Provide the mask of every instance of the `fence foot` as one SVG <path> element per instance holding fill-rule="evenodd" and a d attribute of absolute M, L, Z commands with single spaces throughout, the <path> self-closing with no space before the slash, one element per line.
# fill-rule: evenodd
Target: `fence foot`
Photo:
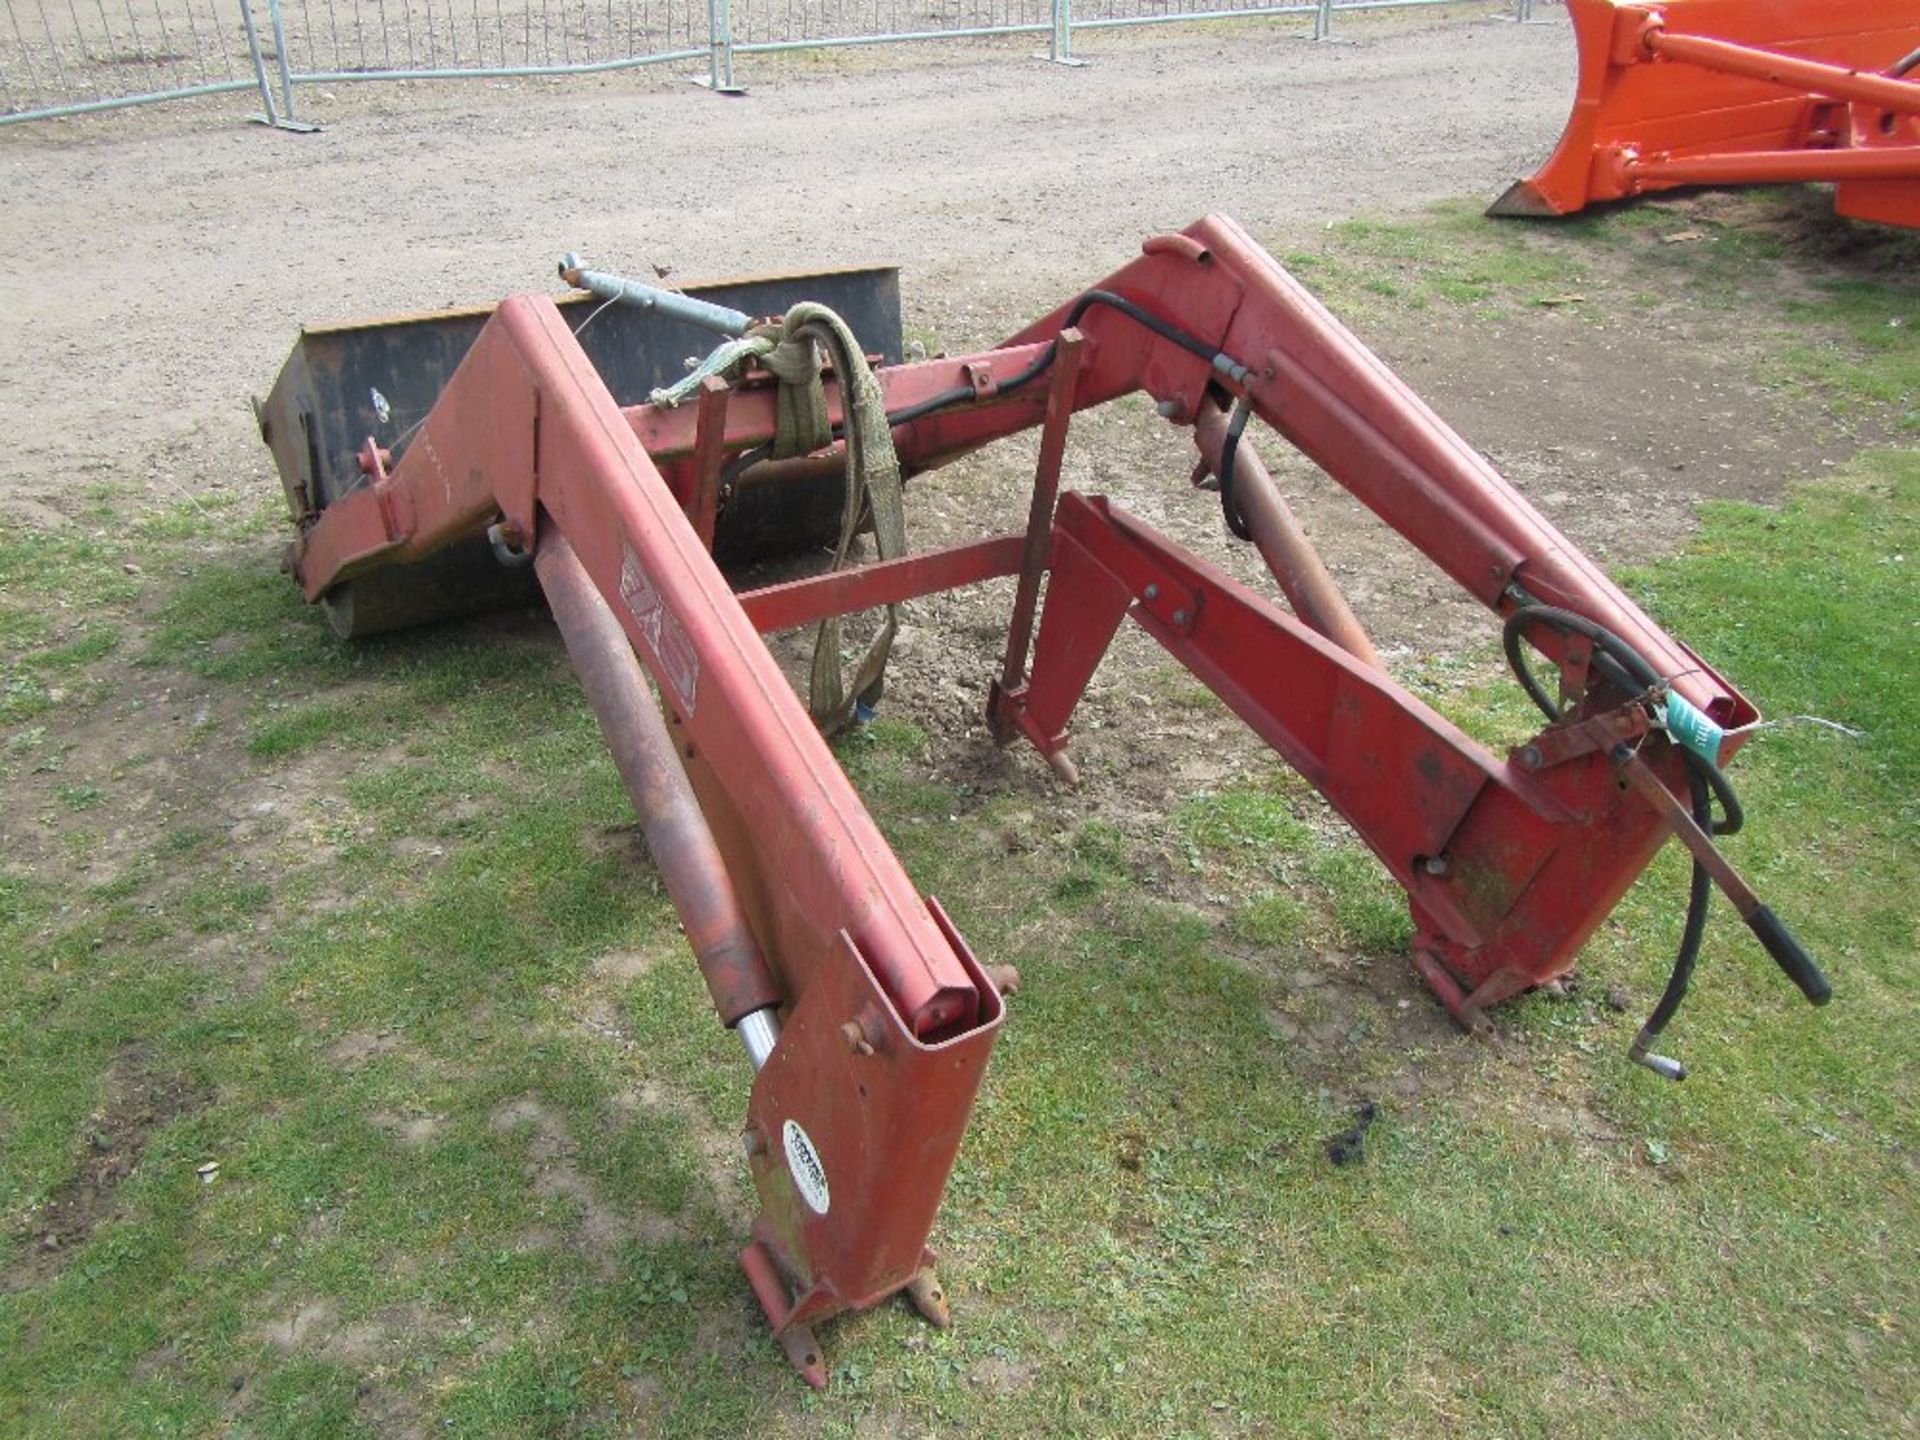
<path fill-rule="evenodd" d="M 709 33 L 708 37 L 709 67 L 707 74 L 688 77 L 697 85 L 719 95 L 737 96 L 746 94 L 746 88 L 735 81 L 733 68 L 734 42 L 731 25 L 731 0 L 708 0 Z"/>
<path fill-rule="evenodd" d="M 1072 0 L 1052 0 L 1050 23 L 1051 29 L 1048 52 L 1034 52 L 1033 58 L 1067 68 L 1085 68 L 1089 62 L 1075 57 L 1072 52 Z"/>
<path fill-rule="evenodd" d="M 1304 38 L 1316 43 L 1337 44 L 1353 43 L 1332 33 L 1333 11 L 1333 0 L 1320 0 L 1315 10 L 1312 30 Z"/>
<path fill-rule="evenodd" d="M 276 114 L 263 114 L 250 117 L 250 122 L 256 124 L 294 133 L 304 134 L 319 133 L 323 127 L 318 124 L 280 116 Z"/>

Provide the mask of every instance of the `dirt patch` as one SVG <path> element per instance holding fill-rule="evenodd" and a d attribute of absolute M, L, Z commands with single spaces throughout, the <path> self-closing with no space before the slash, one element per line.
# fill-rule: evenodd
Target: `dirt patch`
<path fill-rule="evenodd" d="M 352 1066 L 405 1048 L 406 1040 L 396 1032 L 353 1031 L 342 1035 L 327 1048 L 327 1059 L 337 1066 Z"/>
<path fill-rule="evenodd" d="M 423 1304 L 391 1306 L 367 1317 L 346 1321 L 333 1300 L 321 1298 L 295 1302 L 256 1328 L 252 1338 L 280 1356 L 298 1355 L 346 1367 L 362 1374 L 355 1396 L 355 1412 L 372 1433 L 404 1440 L 426 1433 L 423 1411 L 427 1396 L 420 1388 L 401 1382 L 409 1356 L 416 1353 L 424 1341 L 448 1333 L 454 1326 Z M 251 1374 L 242 1371 L 231 1378 L 230 1418 L 244 1414 L 252 1399 Z"/>
<path fill-rule="evenodd" d="M 118 1055 L 106 1073 L 102 1103 L 91 1113 L 81 1132 L 81 1147 L 74 1170 L 30 1217 L 19 1233 L 20 1254 L 0 1278 L 0 1292 L 24 1289 L 47 1283 L 64 1268 L 70 1255 L 89 1240 L 97 1228 L 117 1213 L 119 1186 L 140 1168 L 153 1133 L 205 1101 L 184 1078 L 157 1068 L 149 1052 L 138 1047 Z"/>
<path fill-rule="evenodd" d="M 645 975 L 652 967 L 652 958 L 637 951 L 612 951 L 595 959 L 589 967 L 589 973 L 596 980 L 619 984 L 629 983 Z"/>
<path fill-rule="evenodd" d="M 371 1114 L 368 1118 L 372 1124 L 390 1134 L 404 1146 L 416 1148 L 429 1144 L 444 1129 L 445 1117 L 441 1115 L 420 1115 L 406 1116 L 383 1111 Z"/>
<path fill-rule="evenodd" d="M 973 1365 L 968 1373 L 969 1383 L 997 1394 L 1013 1394 L 1028 1387 L 1039 1372 L 1039 1364 L 1031 1360 L 1000 1356 L 990 1356 Z"/>
<path fill-rule="evenodd" d="M 567 1202 L 578 1210 L 569 1234 L 569 1243 L 605 1277 L 617 1272 L 619 1249 L 630 1241 L 652 1246 L 680 1236 L 681 1228 L 673 1220 L 629 1206 L 615 1206 L 602 1195 L 596 1182 L 578 1167 L 578 1148 L 563 1119 L 536 1100 L 527 1096 L 501 1106 L 491 1115 L 491 1128 L 502 1133 L 527 1132 L 527 1175 L 534 1193 L 543 1198 Z"/>
<path fill-rule="evenodd" d="M 259 1339 L 284 1354 L 296 1352 L 331 1359 L 363 1369 L 372 1368 L 396 1352 L 441 1329 L 443 1324 L 425 1305 L 396 1306 L 368 1318 L 344 1322 L 334 1301 L 323 1298 L 297 1303 L 258 1328 Z"/>

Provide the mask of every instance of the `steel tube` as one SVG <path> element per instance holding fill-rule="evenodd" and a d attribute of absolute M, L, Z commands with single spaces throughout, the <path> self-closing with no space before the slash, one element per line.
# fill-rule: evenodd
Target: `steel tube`
<path fill-rule="evenodd" d="M 1243 439 L 1235 451 L 1233 490 L 1259 552 L 1300 619 L 1356 657 L 1377 669 L 1383 667 L 1367 635 L 1251 444 Z M 1201 406 L 1195 425 L 1195 439 L 1203 459 L 1217 471 L 1228 422 L 1227 413 L 1210 400 Z"/>
<path fill-rule="evenodd" d="M 1860 102 L 1900 113 L 1920 114 L 1920 83 L 1883 75 L 1877 75 L 1703 36 L 1675 34 L 1656 26 L 1646 31 L 1642 44 L 1650 54 L 1842 101 Z"/>
<path fill-rule="evenodd" d="M 771 1006 L 747 1013 L 734 1028 L 744 1047 L 752 1069 L 756 1072 L 763 1067 L 778 1041 L 780 1030 L 776 1009 Z"/>
<path fill-rule="evenodd" d="M 837 442 L 832 449 L 820 454 L 791 457 L 777 460 L 769 458 L 755 462 L 732 478 L 731 488 L 734 493 L 764 485 L 801 484 L 843 476 L 847 465 L 844 450 Z"/>
<path fill-rule="evenodd" d="M 699 326 L 729 337 L 740 337 L 746 330 L 752 319 L 741 311 L 609 273 L 584 268 L 578 256 L 570 253 L 560 262 L 560 275 L 566 282 L 609 301 L 616 301 Z"/>
<path fill-rule="evenodd" d="M 262 99 L 264 117 L 268 124 L 278 124 L 278 115 L 267 76 L 256 23 L 253 17 L 251 0 L 242 0 L 240 7 L 244 28 L 260 94 Z"/>
<path fill-rule="evenodd" d="M 145 94 L 72 103 L 0 115 L 0 127 L 42 120 L 77 116 L 170 101 L 226 94 L 257 89 L 255 80 L 248 79 L 217 82 Z"/>
<path fill-rule="evenodd" d="M 677 910 L 720 1017 L 730 1027 L 779 1004 L 780 993 L 748 925 L 718 847 L 677 754 L 677 747 L 625 633 L 564 535 L 549 533 L 540 540 L 534 565 L 574 667 L 638 814 L 650 852 Z M 764 1017 L 741 1035 L 752 1058 L 756 1039 L 764 1039 Z"/>
<path fill-rule="evenodd" d="M 1853 179 L 1902 179 L 1920 176 L 1920 146 L 1765 151 L 1622 160 L 1621 171 L 1630 181 L 1699 184 L 1839 181 Z"/>
<path fill-rule="evenodd" d="M 293 84 L 337 84 L 374 81 L 454 80 L 502 78 L 542 78 L 611 73 L 653 65 L 703 58 L 708 52 L 704 48 L 677 50 L 607 61 L 514 66 L 477 66 L 459 68 L 339 70 L 293 73 Z"/>
<path fill-rule="evenodd" d="M 1018 733 L 1005 707 L 1024 683 L 1039 590 L 1051 548 L 1053 517 L 1068 430 L 1071 421 L 1084 337 L 1078 329 L 1069 326 L 1060 331 L 1044 419 L 1021 564 L 999 685 L 990 707 L 996 733 L 1005 744 Z"/>
<path fill-rule="evenodd" d="M 267 0 L 270 25 L 274 39 L 276 62 L 279 74 L 284 111 L 282 118 L 288 120 L 295 119 L 292 75 L 285 34 L 284 23 L 279 0 Z M 242 0 L 243 6 L 251 0 Z"/>

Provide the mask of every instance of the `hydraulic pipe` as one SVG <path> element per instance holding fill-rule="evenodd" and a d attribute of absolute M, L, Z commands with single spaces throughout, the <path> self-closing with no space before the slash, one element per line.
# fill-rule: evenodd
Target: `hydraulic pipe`
<path fill-rule="evenodd" d="M 1650 54 L 1842 101 L 1859 102 L 1902 113 L 1920 114 L 1920 85 L 1900 78 L 1868 73 L 1703 36 L 1674 34 L 1655 24 L 1644 32 L 1641 43 Z"/>
<path fill-rule="evenodd" d="M 1252 446 L 1243 440 L 1235 449 L 1233 492 L 1259 552 L 1300 619 L 1359 659 L 1378 670 L 1382 665 L 1365 631 Z M 1228 413 L 1210 400 L 1201 403 L 1195 424 L 1195 438 L 1202 457 L 1217 473 L 1228 424 Z"/>
<path fill-rule="evenodd" d="M 569 655 L 639 817 L 650 852 L 676 908 L 721 1020 L 738 1032 L 757 1070 L 778 1034 L 774 1018 L 781 996 L 748 925 L 720 852 L 677 754 L 677 749 L 629 639 L 564 536 L 548 526 L 533 562 Z"/>
<path fill-rule="evenodd" d="M 1899 179 L 1920 175 L 1920 146 L 1899 146 L 1743 152 L 1643 159 L 1622 153 L 1617 162 L 1621 174 L 1630 182 L 1646 182 L 1700 184 Z"/>
<path fill-rule="evenodd" d="M 745 313 L 704 300 L 609 273 L 585 268 L 583 259 L 576 253 L 570 252 L 559 261 L 559 274 L 567 283 L 610 301 L 616 301 L 689 323 L 729 337 L 740 337 L 752 320 Z"/>

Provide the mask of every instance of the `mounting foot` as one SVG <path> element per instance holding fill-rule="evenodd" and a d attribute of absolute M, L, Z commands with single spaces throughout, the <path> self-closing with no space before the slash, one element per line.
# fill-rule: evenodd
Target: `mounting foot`
<path fill-rule="evenodd" d="M 904 1292 L 909 1300 L 922 1317 L 938 1328 L 945 1329 L 951 1326 L 951 1315 L 944 1290 L 931 1263 L 925 1263 L 908 1283 Z"/>
<path fill-rule="evenodd" d="M 1426 950 L 1416 949 L 1411 956 L 1416 971 L 1460 1026 L 1479 1039 L 1492 1039 L 1496 1032 L 1493 1024 L 1440 962 Z"/>
<path fill-rule="evenodd" d="M 799 1324 L 786 1327 L 777 1333 L 776 1337 L 789 1361 L 809 1386 L 816 1390 L 825 1390 L 829 1384 L 821 1349 L 810 1326 Z"/>

